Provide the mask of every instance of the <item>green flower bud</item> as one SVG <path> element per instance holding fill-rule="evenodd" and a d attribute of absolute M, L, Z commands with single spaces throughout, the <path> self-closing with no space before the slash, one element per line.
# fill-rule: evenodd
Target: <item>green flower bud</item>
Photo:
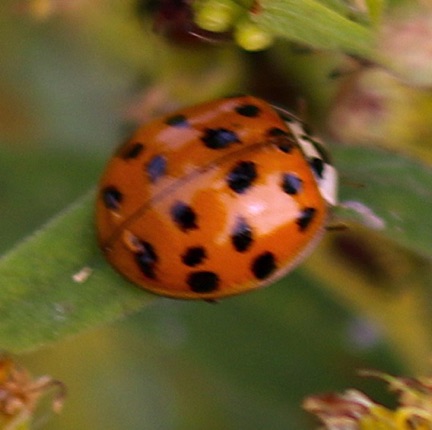
<path fill-rule="evenodd" d="M 267 48 L 273 44 L 274 38 L 271 34 L 267 32 L 262 29 L 256 24 L 249 20 L 245 20 L 238 23 L 235 28 L 234 37 L 237 44 L 246 50 L 251 51 L 256 51 L 263 50 Z"/>
<path fill-rule="evenodd" d="M 217 32 L 223 32 L 229 30 L 233 23 L 239 11 L 238 6 L 230 0 L 209 0 L 199 4 L 196 8 L 195 17 L 195 23 L 201 28 L 208 31 Z"/>

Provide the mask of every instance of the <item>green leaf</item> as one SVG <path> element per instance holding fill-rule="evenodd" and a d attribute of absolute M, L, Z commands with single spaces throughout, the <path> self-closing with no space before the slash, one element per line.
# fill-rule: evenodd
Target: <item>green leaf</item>
<path fill-rule="evenodd" d="M 50 222 L 42 229 L 0 259 L 0 348 L 13 352 L 35 349 L 64 337 L 118 318 L 141 308 L 152 300 L 152 296 L 133 286 L 112 270 L 105 262 L 96 245 L 93 223 L 93 207 L 94 193 L 91 193 Z M 90 266 L 94 271 L 85 282 L 78 283 L 71 278 L 85 266 Z"/>
<path fill-rule="evenodd" d="M 88 328 L 120 318 L 127 314 L 138 310 L 155 298 L 127 282 L 106 263 L 96 244 L 93 222 L 94 193 L 90 193 L 27 240 L 17 246 L 0 260 L 0 346 L 5 349 L 15 352 L 37 348 Z M 432 257 L 432 225 L 429 220 L 432 197 L 432 170 L 411 159 L 384 151 L 360 147 L 336 147 L 333 152 L 341 175 L 341 197 L 342 207 L 338 212 L 344 219 L 361 221 L 374 227 L 381 227 L 383 234 L 424 256 Z M 71 277 L 88 265 L 93 271 L 89 278 L 80 284 Z M 361 188 L 354 184 L 362 184 Z"/>
<path fill-rule="evenodd" d="M 340 50 L 366 58 L 372 59 L 372 37 L 371 30 L 349 19 L 343 15 L 317 1 L 311 0 L 266 0 L 261 3 L 262 9 L 254 18 L 258 25 L 271 33 L 297 42 L 306 44 L 316 48 L 336 50 Z"/>
<path fill-rule="evenodd" d="M 84 154 L 79 151 L 55 146 L 54 142 L 46 142 L 46 146 L 33 147 L 23 144 L 9 145 L 0 145 L 1 217 L 0 242 L 0 256 L 11 248 L 13 244 L 35 231 L 50 217 L 57 213 L 84 194 L 98 179 L 105 159 L 98 156 Z"/>
<path fill-rule="evenodd" d="M 388 237 L 407 248 L 427 258 L 432 258 L 432 224 L 430 220 L 432 204 L 432 169 L 413 159 L 384 150 L 361 147 L 347 147 L 339 146 L 332 149 L 341 178 L 341 186 L 340 199 L 342 206 L 336 212 L 343 218 L 361 222 L 370 227 L 379 229 Z"/>

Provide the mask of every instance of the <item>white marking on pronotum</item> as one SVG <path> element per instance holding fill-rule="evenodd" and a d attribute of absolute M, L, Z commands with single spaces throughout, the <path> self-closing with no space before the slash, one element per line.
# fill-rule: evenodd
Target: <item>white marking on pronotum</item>
<path fill-rule="evenodd" d="M 316 158 L 321 160 L 323 169 L 320 178 L 314 171 L 314 175 L 320 192 L 325 201 L 332 206 L 336 206 L 338 202 L 338 173 L 334 166 L 328 160 L 327 151 L 322 141 L 316 136 L 311 135 L 306 132 L 304 124 L 299 118 L 287 111 L 273 105 L 274 108 L 285 122 L 288 129 L 292 132 L 306 159 L 310 162 Z"/>
<path fill-rule="evenodd" d="M 303 137 L 303 136 L 299 130 L 299 126 L 293 123 L 288 124 L 292 129 L 302 150 L 309 161 L 315 158 L 320 160 L 323 164 L 322 178 L 316 176 L 319 189 L 323 197 L 330 205 L 335 206 L 337 203 L 338 177 L 338 172 L 332 165 L 324 161 L 322 154 L 317 149 L 315 145 L 319 146 L 322 152 L 326 153 L 323 143 L 316 137 L 309 136 L 315 143 Z"/>
<path fill-rule="evenodd" d="M 373 212 L 371 208 L 362 203 L 357 201 L 350 200 L 348 201 L 341 202 L 340 206 L 343 208 L 349 209 L 354 211 L 361 216 L 364 224 L 369 227 L 377 230 L 381 230 L 385 228 L 386 224 L 384 220 Z"/>

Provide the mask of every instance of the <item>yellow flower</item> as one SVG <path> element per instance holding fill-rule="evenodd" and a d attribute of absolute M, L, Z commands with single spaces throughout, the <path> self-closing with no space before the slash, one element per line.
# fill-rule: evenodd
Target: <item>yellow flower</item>
<path fill-rule="evenodd" d="M 412 378 L 394 377 L 383 373 L 365 370 L 364 375 L 377 377 L 388 382 L 390 389 L 398 394 L 399 405 L 395 410 L 391 410 L 375 402 L 358 390 L 349 390 L 341 394 L 335 393 L 309 396 L 304 403 L 304 408 L 318 417 L 322 422 L 327 430 L 432 430 L 432 378 L 422 378 L 416 379 Z"/>
<path fill-rule="evenodd" d="M 63 384 L 59 381 L 55 380 L 49 376 L 43 376 L 33 379 L 27 370 L 17 366 L 10 358 L 0 356 L 0 428 L 11 430 L 24 429 L 28 428 L 40 397 L 54 387 L 57 391 L 52 403 L 52 408 L 55 412 L 59 412 L 62 407 L 65 395 L 65 389 Z"/>

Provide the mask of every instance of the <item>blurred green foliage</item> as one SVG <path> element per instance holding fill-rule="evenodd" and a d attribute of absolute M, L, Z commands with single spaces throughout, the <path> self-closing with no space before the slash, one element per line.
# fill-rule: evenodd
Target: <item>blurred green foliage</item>
<path fill-rule="evenodd" d="M 266 11 L 257 21 L 267 29 L 274 27 L 279 39 L 267 52 L 246 54 L 232 43 L 179 45 L 152 33 L 152 19 L 138 13 L 135 0 L 77 0 L 74 6 L 59 0 L 47 12 L 38 1 L 4 0 L 0 7 L 0 179 L 1 249 L 6 255 L 0 262 L 0 346 L 16 354 L 36 374 L 49 374 L 67 383 L 69 394 L 63 414 L 50 420 L 44 428 L 69 429 L 264 429 L 313 428 L 312 422 L 299 408 L 306 394 L 355 386 L 379 397 L 377 383 L 356 377 L 356 368 L 372 367 L 395 373 L 429 371 L 431 348 L 431 308 L 430 304 L 432 237 L 429 214 L 432 207 L 430 155 L 430 103 L 409 103 L 419 95 L 430 101 L 430 89 L 404 87 L 404 116 L 393 106 L 401 101 L 391 92 L 373 130 L 380 144 L 394 150 L 362 146 L 339 146 L 330 135 L 335 161 L 341 172 L 341 205 L 336 215 L 345 222 L 364 223 L 366 228 L 353 223 L 347 231 L 330 233 L 307 263 L 272 287 L 215 304 L 183 302 L 153 297 L 122 280 L 99 256 L 93 235 L 92 196 L 79 197 L 94 188 L 105 161 L 132 125 L 178 107 L 231 93 L 250 92 L 296 109 L 306 99 L 308 117 L 325 133 L 328 115 L 347 90 L 347 82 L 365 70 L 343 54 L 351 47 L 360 47 L 356 53 L 372 52 L 372 37 L 391 2 L 369 0 L 370 16 L 351 23 L 346 1 L 297 1 L 303 25 L 285 32 L 280 21 L 293 14 L 288 0 L 261 3 Z M 95 270 L 87 281 L 77 285 L 70 276 L 87 264 Z M 319 48 L 312 36 L 336 51 L 310 51 L 308 46 L 290 43 L 302 41 Z M 63 214 L 19 246 L 13 245 L 32 233 L 58 212 Z M 325 20 L 304 15 L 303 7 L 326 11 Z M 404 130 L 403 140 L 386 133 L 391 123 Z M 362 130 L 370 131 L 370 124 L 356 107 Z M 421 129 L 408 127 L 414 116 Z M 303 37 L 290 37 L 290 31 L 302 31 Z M 44 422 L 49 408 L 41 409 L 41 418 Z M 354 134 L 342 133 L 348 144 Z M 336 26 L 333 33 L 326 32 L 326 26 Z M 329 44 L 319 34 L 330 36 Z"/>

